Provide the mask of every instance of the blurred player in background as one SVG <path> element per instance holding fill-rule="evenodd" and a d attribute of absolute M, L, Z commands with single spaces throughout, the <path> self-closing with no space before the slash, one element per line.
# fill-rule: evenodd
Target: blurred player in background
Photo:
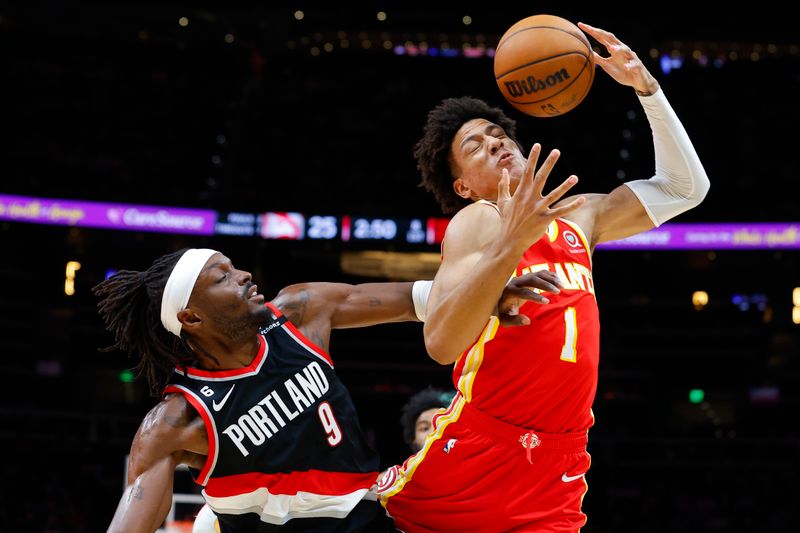
<path fill-rule="evenodd" d="M 404 440 L 415 454 L 422 448 L 425 440 L 433 428 L 432 420 L 435 414 L 447 408 L 455 395 L 455 391 L 447 391 L 437 388 L 429 387 L 412 395 L 407 403 L 403 406 L 401 420 Z"/>

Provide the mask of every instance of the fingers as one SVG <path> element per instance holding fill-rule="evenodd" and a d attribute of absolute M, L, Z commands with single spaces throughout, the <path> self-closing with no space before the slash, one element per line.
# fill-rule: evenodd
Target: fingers
<path fill-rule="evenodd" d="M 541 270 L 536 272 L 538 276 L 553 284 L 558 288 L 563 288 L 563 285 L 560 279 L 555 273 L 548 270 Z M 554 290 L 549 292 L 555 292 Z"/>
<path fill-rule="evenodd" d="M 581 196 L 563 205 L 549 211 L 549 215 L 555 218 L 559 218 L 569 213 L 582 206 L 585 202 L 585 197 Z"/>
<path fill-rule="evenodd" d="M 534 192 L 541 195 L 548 177 L 560 156 L 560 151 L 556 149 L 553 149 L 543 163 L 540 169 L 536 173 L 533 183 L 534 187 Z"/>
<path fill-rule="evenodd" d="M 522 275 L 516 278 L 512 281 L 513 285 L 506 288 L 507 292 L 515 296 L 524 298 L 530 300 L 538 301 L 537 294 L 530 290 L 529 287 L 553 293 L 558 294 L 562 285 L 560 281 L 556 275 L 549 271 L 543 270 L 541 271 L 533 272 Z"/>
<path fill-rule="evenodd" d="M 518 315 L 514 316 L 504 315 L 499 316 L 500 325 L 505 327 L 524 326 L 530 324 L 530 318 L 525 315 Z"/>
<path fill-rule="evenodd" d="M 613 33 L 592 26 L 578 21 L 578 27 L 582 30 L 587 32 L 599 42 L 607 47 L 610 45 L 621 43 L 620 42 Z"/>
<path fill-rule="evenodd" d="M 538 159 L 541 152 L 541 145 L 535 142 L 529 154 L 524 176 L 524 181 L 532 181 L 538 163 Z"/>
<path fill-rule="evenodd" d="M 544 304 L 549 303 L 549 299 L 536 292 L 527 287 L 519 286 L 521 287 L 507 288 L 504 292 L 504 300 L 499 307 L 501 311 L 511 315 L 518 314 L 518 307 L 523 303 L 518 300 L 524 300 Z M 559 292 L 559 289 L 551 284 L 535 279 L 525 285 L 542 290 L 553 289 L 554 292 Z"/>
<path fill-rule="evenodd" d="M 570 189 L 578 182 L 577 176 L 571 175 L 563 182 L 546 196 L 544 200 L 547 206 L 551 205 L 557 201 Z"/>

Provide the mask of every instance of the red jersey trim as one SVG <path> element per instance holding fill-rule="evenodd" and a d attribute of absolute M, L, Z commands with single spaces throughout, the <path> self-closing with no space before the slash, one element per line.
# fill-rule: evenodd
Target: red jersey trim
<path fill-rule="evenodd" d="M 284 331 L 303 347 L 313 355 L 325 361 L 332 369 L 334 365 L 332 359 L 328 353 L 323 349 L 309 339 L 293 324 L 288 320 L 282 325 Z M 276 318 L 280 318 L 283 314 L 275 306 L 269 302 L 265 303 L 272 311 Z"/>
<path fill-rule="evenodd" d="M 457 388 L 464 397 L 467 402 L 472 401 L 473 393 L 473 386 L 484 358 L 485 348 L 486 344 L 496 336 L 499 326 L 499 319 L 493 315 L 488 322 L 473 346 L 462 354 L 457 366 L 454 368 L 453 377 L 457 384 Z"/>
<path fill-rule="evenodd" d="M 216 464 L 218 455 L 217 434 L 215 423 L 205 403 L 190 390 L 182 385 L 174 385 L 169 385 L 165 388 L 164 395 L 171 393 L 183 394 L 189 403 L 194 407 L 201 417 L 205 425 L 208 437 L 208 444 L 209 448 L 204 465 L 197 477 L 196 482 L 201 485 L 205 486 Z"/>
<path fill-rule="evenodd" d="M 250 493 L 258 489 L 265 488 L 273 495 L 293 495 L 302 492 L 324 495 L 338 496 L 350 494 L 358 490 L 369 489 L 376 481 L 379 472 L 355 473 L 331 472 L 316 470 L 307 471 L 269 474 L 263 473 L 251 473 L 211 478 L 205 487 L 205 492 L 208 496 L 220 498 Z"/>
<path fill-rule="evenodd" d="M 269 346 L 263 335 L 258 335 L 258 341 L 260 345 L 258 348 L 258 352 L 251 363 L 245 367 L 228 370 L 204 370 L 200 368 L 194 368 L 190 367 L 184 372 L 182 367 L 175 367 L 175 371 L 182 376 L 198 379 L 205 381 L 225 381 L 258 374 L 267 359 L 267 353 L 269 353 Z"/>
<path fill-rule="evenodd" d="M 378 494 L 379 502 L 385 508 L 390 498 L 405 488 L 406 483 L 411 482 L 416 469 L 424 460 L 433 445 L 441 439 L 447 427 L 459 418 L 466 402 L 461 394 L 456 394 L 447 411 L 434 418 L 433 425 L 433 430 L 429 433 L 421 450 L 407 459 L 400 467 L 394 466 L 392 470 L 393 482 L 387 487 L 380 487 Z"/>

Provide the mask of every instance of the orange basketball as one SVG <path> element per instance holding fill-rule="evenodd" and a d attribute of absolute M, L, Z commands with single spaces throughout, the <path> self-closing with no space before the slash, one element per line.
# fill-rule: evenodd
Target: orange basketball
<path fill-rule="evenodd" d="M 548 117 L 561 115 L 575 108 L 588 94 L 594 78 L 594 59 L 589 41 L 583 32 L 574 24 L 560 17 L 545 14 L 527 17 L 517 22 L 506 31 L 497 45 L 494 61 L 494 72 L 497 84 L 505 99 L 516 108 L 526 114 L 537 117 Z"/>

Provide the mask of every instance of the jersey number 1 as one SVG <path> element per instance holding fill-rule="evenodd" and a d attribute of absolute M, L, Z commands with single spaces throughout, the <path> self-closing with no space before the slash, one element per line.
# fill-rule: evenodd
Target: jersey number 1
<path fill-rule="evenodd" d="M 576 309 L 573 307 L 568 307 L 565 311 L 564 315 L 565 325 L 565 340 L 562 349 L 560 359 L 564 361 L 572 362 L 576 362 L 577 330 Z"/>
<path fill-rule="evenodd" d="M 318 414 L 325 432 L 328 436 L 327 441 L 331 447 L 338 445 L 342 439 L 342 433 L 338 423 L 335 418 L 331 407 L 328 402 L 322 402 L 318 409 Z"/>

